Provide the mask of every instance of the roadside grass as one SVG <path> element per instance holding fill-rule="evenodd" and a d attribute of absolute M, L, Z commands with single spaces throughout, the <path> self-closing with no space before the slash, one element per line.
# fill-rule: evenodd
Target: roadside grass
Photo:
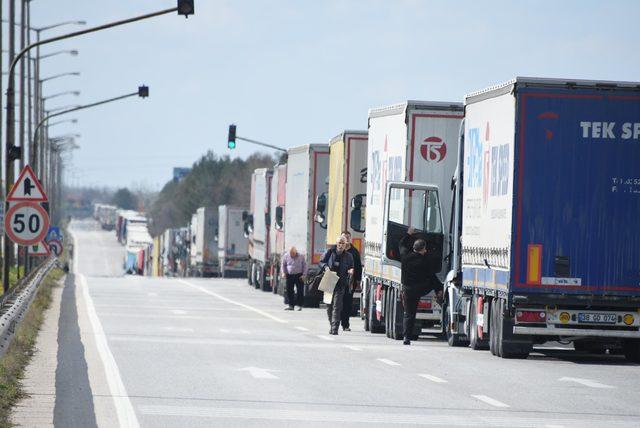
<path fill-rule="evenodd" d="M 0 360 L 0 427 L 12 427 L 10 419 L 11 410 L 16 403 L 25 396 L 21 383 L 26 368 L 35 350 L 35 345 L 39 331 L 44 319 L 44 313 L 51 303 L 52 288 L 60 286 L 59 281 L 65 273 L 55 266 L 44 279 L 38 288 L 37 293 L 31 305 L 24 318 L 18 327 L 16 333 L 5 354 Z"/>

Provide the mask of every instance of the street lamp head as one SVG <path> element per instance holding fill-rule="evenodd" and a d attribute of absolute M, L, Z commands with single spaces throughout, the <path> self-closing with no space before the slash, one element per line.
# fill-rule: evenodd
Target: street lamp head
<path fill-rule="evenodd" d="M 80 91 L 74 91 L 71 93 L 75 96 L 79 96 L 80 95 Z"/>
<path fill-rule="evenodd" d="M 73 56 L 77 56 L 79 53 L 79 51 L 77 50 L 70 50 L 69 53 Z"/>

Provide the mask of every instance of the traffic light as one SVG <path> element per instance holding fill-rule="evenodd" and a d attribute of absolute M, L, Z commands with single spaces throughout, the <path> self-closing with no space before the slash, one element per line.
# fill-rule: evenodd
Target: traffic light
<path fill-rule="evenodd" d="M 149 90 L 148 86 L 143 85 L 138 87 L 138 96 L 142 98 L 145 98 L 149 96 Z"/>
<path fill-rule="evenodd" d="M 187 19 L 189 15 L 193 15 L 194 13 L 194 0 L 178 0 L 177 2 L 177 6 L 178 14 L 181 15 L 185 16 Z"/>
<path fill-rule="evenodd" d="M 228 141 L 228 148 L 231 149 L 235 149 L 236 147 L 236 126 L 235 124 L 231 124 L 230 126 L 229 124 Z"/>

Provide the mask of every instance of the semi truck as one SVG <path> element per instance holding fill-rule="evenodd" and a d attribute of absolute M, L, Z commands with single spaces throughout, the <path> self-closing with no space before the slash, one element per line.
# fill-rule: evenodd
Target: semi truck
<path fill-rule="evenodd" d="M 640 363 L 640 223 L 637 218 L 640 208 L 640 83 L 524 78 L 516 79 L 466 96 L 464 125 L 454 183 L 451 269 L 446 278 L 445 320 L 449 345 L 470 345 L 474 349 L 490 349 L 494 355 L 505 358 L 527 358 L 533 345 L 551 341 L 573 342 L 575 350 L 603 352 L 607 349 L 623 352 L 627 359 Z"/>
<path fill-rule="evenodd" d="M 345 230 L 350 232 L 352 237 L 352 244 L 362 255 L 365 224 L 366 200 L 368 131 L 345 130 L 330 140 L 329 146 L 330 150 L 329 161 L 329 185 L 328 192 L 319 195 L 316 204 L 316 222 L 327 224 L 326 243 L 327 247 L 335 245 L 337 237 Z M 359 310 L 363 313 L 361 305 L 360 292 L 356 292 L 353 299 L 354 313 Z"/>
<path fill-rule="evenodd" d="M 326 222 L 318 223 L 313 220 L 316 215 L 316 200 L 319 195 L 328 191 L 329 159 L 329 146 L 325 144 L 311 144 L 288 149 L 288 155 L 286 187 L 286 203 L 289 209 L 284 213 L 286 228 L 284 236 L 284 248 L 289 249 L 294 246 L 299 253 L 305 256 L 310 271 L 304 289 L 304 305 L 309 306 L 317 306 L 321 299 L 320 293 L 310 293 L 308 279 L 318 271 L 318 264 L 326 249 Z"/>
<path fill-rule="evenodd" d="M 218 209 L 211 207 L 199 207 L 192 218 L 191 231 L 191 276 L 208 277 L 217 276 L 219 273 L 219 267 L 217 237 L 218 223 Z"/>
<path fill-rule="evenodd" d="M 237 278 L 244 277 L 247 272 L 248 258 L 247 241 L 243 233 L 243 214 L 247 209 L 225 205 L 218 206 L 218 221 L 217 236 L 219 275 L 224 278 Z"/>
<path fill-rule="evenodd" d="M 248 284 L 265 291 L 271 290 L 270 241 L 270 190 L 273 170 L 265 168 L 259 168 L 252 173 L 251 185 L 250 211 L 244 217 L 244 225 L 245 235 L 248 239 L 248 252 L 249 256 L 248 275 Z"/>
<path fill-rule="evenodd" d="M 281 277 L 281 258 L 283 254 L 287 249 L 285 249 L 285 213 L 287 168 L 287 164 L 279 164 L 274 167 L 270 195 L 271 200 L 270 205 L 270 216 L 271 224 L 270 243 L 271 251 L 270 258 L 272 285 L 272 291 L 281 295 L 285 294 L 286 285 Z"/>
<path fill-rule="evenodd" d="M 460 123 L 463 117 L 463 105 L 459 103 L 408 101 L 387 107 L 371 109 L 369 113 L 367 183 L 366 202 L 353 206 L 352 217 L 366 205 L 363 288 L 362 297 L 365 329 L 375 333 L 386 332 L 387 336 L 396 339 L 402 339 L 401 264 L 400 241 L 412 227 L 427 239 L 429 251 L 436 256 L 441 267 L 437 276 L 443 281 L 447 272 L 445 260 L 449 237 L 444 219 L 451 217 L 451 191 L 438 193 L 439 189 L 449 189 L 457 162 L 456 157 Z M 435 293 L 431 292 L 419 301 L 415 337 L 424 328 L 442 329 L 441 306 L 437 303 Z"/>

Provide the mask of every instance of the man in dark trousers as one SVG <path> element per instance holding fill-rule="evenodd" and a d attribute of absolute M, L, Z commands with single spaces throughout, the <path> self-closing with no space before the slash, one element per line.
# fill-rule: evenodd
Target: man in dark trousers
<path fill-rule="evenodd" d="M 436 274 L 434 260 L 427 254 L 426 243 L 423 239 L 417 239 L 413 242 L 412 251 L 403 256 L 401 266 L 402 295 L 404 310 L 404 344 L 409 345 L 414 328 L 417 309 L 420 298 L 424 295 L 433 290 L 437 290 L 441 286 Z"/>
<path fill-rule="evenodd" d="M 298 253 L 296 247 L 292 246 L 290 250 L 283 255 L 281 263 L 281 275 L 286 278 L 286 293 L 288 306 L 284 310 L 293 310 L 296 303 L 298 306 L 298 311 L 302 310 L 304 299 L 304 277 L 307 273 L 307 267 L 305 258 L 302 254 Z M 295 296 L 298 300 L 294 300 L 294 286 L 297 291 Z"/>
<path fill-rule="evenodd" d="M 350 326 L 350 318 L 353 308 L 353 298 L 354 292 L 359 291 L 362 274 L 362 267 L 360 253 L 356 248 L 352 246 L 351 235 L 350 231 L 343 231 L 341 236 L 345 238 L 347 245 L 346 251 L 352 255 L 354 264 L 353 273 L 350 278 L 349 285 L 345 291 L 343 302 L 341 324 L 344 331 L 351 331 Z"/>
<path fill-rule="evenodd" d="M 342 308 L 345 290 L 348 286 L 349 275 L 353 273 L 353 258 L 350 253 L 346 250 L 347 243 L 345 238 L 341 236 L 338 240 L 336 246 L 327 250 L 323 256 L 319 264 L 321 269 L 334 271 L 339 278 L 332 295 L 332 301 L 327 308 L 327 312 L 330 324 L 330 335 L 337 335 L 341 320 Z"/>

